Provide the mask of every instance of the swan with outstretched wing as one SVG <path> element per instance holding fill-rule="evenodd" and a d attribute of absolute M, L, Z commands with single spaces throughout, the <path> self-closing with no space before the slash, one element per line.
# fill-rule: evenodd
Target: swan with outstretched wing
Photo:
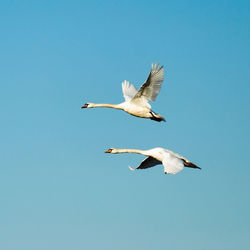
<path fill-rule="evenodd" d="M 129 166 L 130 170 L 147 169 L 155 166 L 161 164 L 163 165 L 165 174 L 175 174 L 181 171 L 185 167 L 200 169 L 202 169 L 201 168 L 197 166 L 186 158 L 174 152 L 167 149 L 158 147 L 159 148 L 148 149 L 150 150 L 128 149 L 123 149 L 111 148 L 104 152 L 107 153 L 117 154 L 120 153 L 134 153 L 143 155 L 148 156 L 141 163 L 138 167 L 134 168 L 133 168 Z"/>
<path fill-rule="evenodd" d="M 153 100 L 154 102 L 160 91 L 162 83 L 164 79 L 164 68 L 158 64 L 152 64 L 151 70 L 149 75 L 146 81 L 142 85 L 138 91 L 136 89 L 133 84 L 131 84 L 126 80 L 122 82 L 122 89 L 125 102 L 118 104 L 103 104 L 87 103 L 81 107 L 83 108 L 87 108 L 104 107 L 118 109 L 122 110 L 134 116 L 142 118 L 146 118 L 160 122 L 166 120 L 161 115 L 156 113 L 151 110 L 151 106 L 148 102 Z"/>

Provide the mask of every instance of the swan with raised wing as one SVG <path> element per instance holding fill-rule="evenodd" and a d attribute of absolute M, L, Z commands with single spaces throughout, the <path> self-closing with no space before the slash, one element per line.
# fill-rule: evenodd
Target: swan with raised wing
<path fill-rule="evenodd" d="M 118 109 L 122 110 L 134 116 L 142 118 L 146 118 L 160 122 L 165 120 L 161 115 L 156 113 L 151 110 L 151 106 L 147 101 L 155 101 L 156 98 L 160 91 L 161 87 L 164 77 L 164 68 L 158 64 L 152 64 L 151 70 L 149 75 L 146 81 L 142 85 L 138 91 L 136 89 L 133 84 L 129 84 L 126 80 L 122 82 L 122 87 L 123 95 L 126 101 L 119 104 L 103 104 L 87 103 L 81 108 L 87 108 L 104 107 Z"/>
<path fill-rule="evenodd" d="M 104 152 L 107 153 L 117 154 L 120 153 L 132 153 L 141 154 L 146 156 L 148 157 L 144 159 L 139 166 L 135 168 L 129 167 L 132 170 L 144 169 L 153 167 L 157 165 L 162 164 L 164 168 L 164 173 L 167 174 L 175 174 L 181 171 L 185 167 L 200 169 L 202 169 L 184 157 L 178 154 L 167 149 L 162 148 L 158 147 L 159 148 L 148 149 L 150 150 L 128 149 L 123 149 L 111 148 Z"/>

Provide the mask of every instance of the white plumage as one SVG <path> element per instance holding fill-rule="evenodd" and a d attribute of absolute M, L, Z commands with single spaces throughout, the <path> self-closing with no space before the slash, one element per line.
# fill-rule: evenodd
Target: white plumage
<path fill-rule="evenodd" d="M 138 91 L 136 89 L 133 84 L 131 84 L 126 80 L 122 82 L 122 89 L 125 102 L 118 104 L 104 104 L 86 103 L 82 108 L 106 107 L 111 108 L 120 109 L 134 116 L 144 118 L 148 118 L 159 122 L 166 120 L 159 114 L 157 114 L 151 110 L 151 106 L 147 101 L 155 101 L 156 98 L 160 91 L 161 87 L 164 77 L 164 71 L 163 66 L 159 67 L 159 64 L 152 64 L 151 70 L 149 75 L 146 81 L 142 85 Z"/>
<path fill-rule="evenodd" d="M 162 164 L 164 168 L 164 173 L 167 174 L 175 174 L 179 172 L 185 167 L 201 169 L 201 168 L 197 166 L 186 158 L 178 154 L 167 149 L 162 148 L 158 147 L 159 148 L 154 148 L 149 150 L 129 149 L 122 149 L 112 148 L 108 149 L 105 153 L 111 153 L 115 154 L 120 153 L 134 153 L 141 154 L 146 156 L 148 157 L 144 159 L 139 166 L 135 168 L 129 167 L 132 170 L 144 169 L 153 167 L 157 165 Z"/>

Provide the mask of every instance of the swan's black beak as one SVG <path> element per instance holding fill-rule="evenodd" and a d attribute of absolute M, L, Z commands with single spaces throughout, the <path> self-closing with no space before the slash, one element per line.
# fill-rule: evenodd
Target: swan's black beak
<path fill-rule="evenodd" d="M 112 151 L 112 149 L 108 149 L 108 150 L 103 153 L 111 153 Z"/>
<path fill-rule="evenodd" d="M 88 103 L 84 104 L 81 108 L 81 109 L 86 108 L 88 107 Z"/>

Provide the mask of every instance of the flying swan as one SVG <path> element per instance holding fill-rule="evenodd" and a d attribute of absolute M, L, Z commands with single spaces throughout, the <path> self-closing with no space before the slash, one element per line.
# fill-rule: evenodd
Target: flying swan
<path fill-rule="evenodd" d="M 166 149 L 158 147 L 159 148 L 154 148 L 149 150 L 127 149 L 123 149 L 111 148 L 104 152 L 106 153 L 110 153 L 114 154 L 121 153 L 134 153 L 141 154 L 147 156 L 147 158 L 142 161 L 140 165 L 136 168 L 129 167 L 131 170 L 144 169 L 156 166 L 157 165 L 162 164 L 164 168 L 164 173 L 167 174 L 175 174 L 179 172 L 185 167 L 202 169 L 191 162 L 189 160 L 178 154 Z"/>
<path fill-rule="evenodd" d="M 80 108 L 86 108 L 105 107 L 109 108 L 120 109 L 132 115 L 137 117 L 146 118 L 160 122 L 166 120 L 159 114 L 157 114 L 151 110 L 151 106 L 147 101 L 155 101 L 156 98 L 160 91 L 161 87 L 164 77 L 164 70 L 162 65 L 160 68 L 159 64 L 152 64 L 151 71 L 146 81 L 142 85 L 138 91 L 136 89 L 133 84 L 129 84 L 126 80 L 122 82 L 122 87 L 123 95 L 125 99 L 125 102 L 118 104 L 103 104 L 87 103 Z"/>

